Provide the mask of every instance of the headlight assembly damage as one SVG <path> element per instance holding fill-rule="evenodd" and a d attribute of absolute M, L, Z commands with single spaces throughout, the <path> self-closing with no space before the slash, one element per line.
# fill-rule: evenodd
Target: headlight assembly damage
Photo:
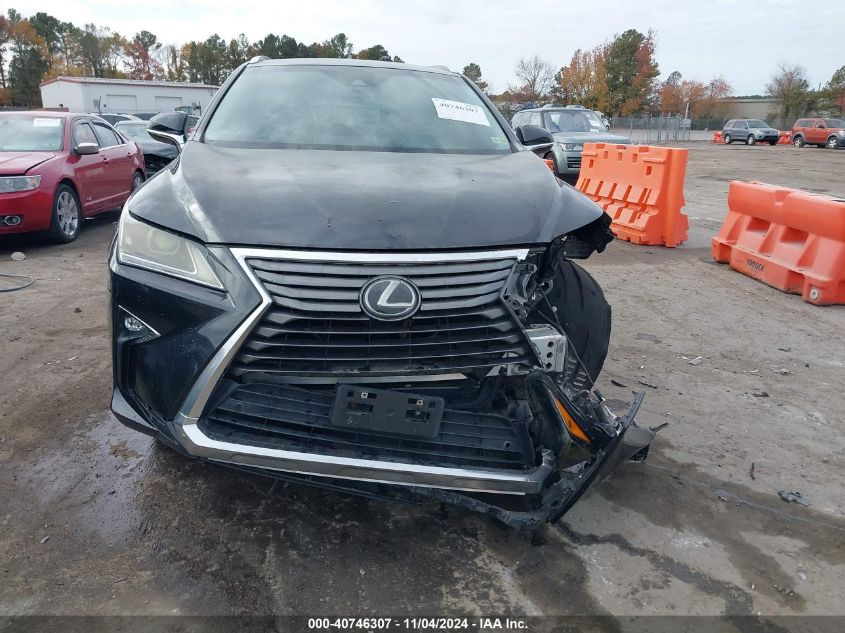
<path fill-rule="evenodd" d="M 112 408 L 123 421 L 162 438 L 177 450 L 239 468 L 372 497 L 410 500 L 427 497 L 489 513 L 511 526 L 529 530 L 560 517 L 588 487 L 623 461 L 644 459 L 654 434 L 633 422 L 642 398 L 637 394 L 630 411 L 620 418 L 612 414 L 592 387 L 604 361 L 610 334 L 610 309 L 597 283 L 581 268 L 563 256 L 582 257 L 605 246 L 607 225 L 604 218 L 543 248 L 448 254 L 365 254 L 206 247 L 135 219 L 123 212 L 112 267 L 117 388 Z"/>

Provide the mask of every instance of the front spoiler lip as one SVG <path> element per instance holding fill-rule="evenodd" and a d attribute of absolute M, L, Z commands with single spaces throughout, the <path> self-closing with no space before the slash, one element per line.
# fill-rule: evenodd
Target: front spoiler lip
<path fill-rule="evenodd" d="M 190 455 L 222 463 L 273 471 L 282 471 L 303 475 L 329 477 L 375 483 L 419 487 L 430 487 L 465 491 L 523 495 L 540 493 L 546 481 L 553 472 L 553 457 L 550 452 L 544 453 L 542 464 L 527 471 L 513 471 L 429 466 L 409 463 L 372 460 L 274 449 L 225 442 L 208 438 L 196 424 L 186 420 L 173 426 L 177 440 Z"/>

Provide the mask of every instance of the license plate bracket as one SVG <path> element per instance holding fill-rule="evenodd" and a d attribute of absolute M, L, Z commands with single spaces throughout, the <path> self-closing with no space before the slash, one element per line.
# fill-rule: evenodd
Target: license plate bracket
<path fill-rule="evenodd" d="M 348 429 L 376 431 L 398 435 L 422 437 L 434 437 L 438 435 L 445 406 L 443 398 L 351 385 L 338 385 L 331 418 L 331 425 Z"/>

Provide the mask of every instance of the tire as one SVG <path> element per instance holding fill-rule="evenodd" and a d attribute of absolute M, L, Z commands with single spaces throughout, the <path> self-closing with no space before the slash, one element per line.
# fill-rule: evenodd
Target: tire
<path fill-rule="evenodd" d="M 78 197 L 73 189 L 66 184 L 62 184 L 57 188 L 53 203 L 51 225 L 49 232 L 51 240 L 60 243 L 68 243 L 74 241 L 78 235 L 83 221 L 83 216 Z"/>
<path fill-rule="evenodd" d="M 725 134 L 724 137 L 724 144 L 728 144 L 728 145 L 732 143 L 732 139 L 730 134 Z"/>
<path fill-rule="evenodd" d="M 600 286 L 588 272 L 570 260 L 560 260 L 552 288 L 547 295 L 550 305 L 557 308 L 556 313 L 569 341 L 564 372 L 565 382 L 576 390 L 589 389 L 598 377 L 607 356 L 611 331 L 611 309 Z M 543 302 L 539 305 L 541 313 L 548 315 L 549 306 Z M 582 359 L 583 368 L 576 358 Z"/>
<path fill-rule="evenodd" d="M 802 148 L 805 144 L 803 137 L 799 136 L 795 136 L 793 139 L 793 143 L 794 147 L 798 148 Z"/>
<path fill-rule="evenodd" d="M 775 146 L 778 144 L 778 141 L 770 141 L 770 145 Z"/>
<path fill-rule="evenodd" d="M 134 192 L 142 185 L 145 180 L 143 173 L 140 171 L 134 171 L 132 183 L 130 193 Z"/>
<path fill-rule="evenodd" d="M 746 139 L 746 145 L 747 145 L 751 146 L 756 144 L 756 140 L 754 136 L 753 135 L 749 135 Z"/>
<path fill-rule="evenodd" d="M 837 149 L 839 145 L 838 144 L 837 138 L 835 136 L 831 136 L 827 141 L 825 147 L 829 149 Z"/>

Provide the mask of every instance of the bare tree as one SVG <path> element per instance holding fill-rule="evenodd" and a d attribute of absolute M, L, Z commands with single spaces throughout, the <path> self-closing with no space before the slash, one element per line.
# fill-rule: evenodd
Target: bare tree
<path fill-rule="evenodd" d="M 555 69 L 551 64 L 541 59 L 536 54 L 529 58 L 521 58 L 515 66 L 514 73 L 518 80 L 518 85 L 510 87 L 510 92 L 518 94 L 527 101 L 537 101 L 547 95 L 554 84 Z"/>
<path fill-rule="evenodd" d="M 766 87 L 767 94 L 780 100 L 781 116 L 786 119 L 802 116 L 811 104 L 811 95 L 805 69 L 799 65 L 789 65 L 782 62 Z"/>

